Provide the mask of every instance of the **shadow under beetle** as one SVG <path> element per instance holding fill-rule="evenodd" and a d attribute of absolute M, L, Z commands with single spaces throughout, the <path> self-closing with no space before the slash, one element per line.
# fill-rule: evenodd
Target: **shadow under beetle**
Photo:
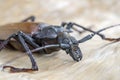
<path fill-rule="evenodd" d="M 33 21 L 35 21 L 35 17 L 33 16 L 31 16 L 18 23 L 14 23 L 8 24 L 1 26 L 0 35 L 0 51 L 5 47 L 10 47 L 18 50 L 25 51 L 27 55 L 28 55 L 30 59 L 32 64 L 32 68 L 28 69 L 29 68 L 16 68 L 12 66 L 3 66 L 3 69 L 8 68 L 10 68 L 10 72 L 22 72 L 37 71 L 38 69 L 38 67 L 34 58 L 32 54 L 32 52 L 49 53 L 51 53 L 55 51 L 59 51 L 61 49 L 63 50 L 73 58 L 73 60 L 78 61 L 80 61 L 81 60 L 83 56 L 81 51 L 78 45 L 80 44 L 78 43 L 82 43 L 90 39 L 95 35 L 96 35 L 100 36 L 103 40 L 114 41 L 119 41 L 120 39 L 120 38 L 106 38 L 103 34 L 99 33 L 107 29 L 117 26 L 119 26 L 120 24 L 112 26 L 107 27 L 102 29 L 98 31 L 93 31 L 78 24 L 71 22 L 68 23 L 64 22 L 60 25 L 50 25 L 43 23 L 38 23 Z M 88 35 L 79 40 L 77 40 L 72 36 L 68 33 L 72 33 L 71 28 L 74 29 L 73 26 L 76 26 L 83 29 L 84 31 L 88 31 L 92 33 Z M 27 22 L 30 20 L 31 20 L 31 22 Z M 78 29 L 77 31 L 79 31 Z"/>

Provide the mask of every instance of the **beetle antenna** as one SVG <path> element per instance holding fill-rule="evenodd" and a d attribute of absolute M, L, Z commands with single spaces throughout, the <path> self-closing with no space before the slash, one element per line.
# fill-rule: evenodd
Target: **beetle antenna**
<path fill-rule="evenodd" d="M 109 26 L 98 31 L 96 32 L 99 33 L 110 28 L 111 28 L 115 27 L 120 26 L 120 24 L 116 24 L 116 25 Z"/>
<path fill-rule="evenodd" d="M 105 37 L 105 36 L 99 33 L 101 32 L 114 27 L 120 26 L 120 24 L 116 24 L 116 25 L 109 26 L 104 28 L 97 31 L 96 34 L 98 34 L 103 40 Z"/>
<path fill-rule="evenodd" d="M 80 40 L 78 40 L 78 43 L 82 43 L 90 39 L 96 34 L 100 36 L 103 40 L 113 41 L 118 42 L 116 41 L 120 41 L 120 38 L 107 38 L 102 34 L 99 33 L 103 31 L 104 31 L 110 28 L 117 27 L 115 26 L 120 26 L 120 24 L 116 24 L 118 25 L 113 25 L 99 30 L 96 32 L 95 32 L 92 34 L 86 36 Z"/>

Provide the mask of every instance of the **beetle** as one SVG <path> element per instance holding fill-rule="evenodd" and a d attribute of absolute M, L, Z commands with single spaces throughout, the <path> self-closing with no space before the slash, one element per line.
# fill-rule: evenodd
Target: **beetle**
<path fill-rule="evenodd" d="M 79 43 L 82 43 L 89 40 L 95 35 L 96 35 L 100 36 L 103 40 L 114 41 L 119 41 L 120 39 L 120 38 L 106 38 L 103 34 L 99 33 L 107 29 L 114 27 L 115 26 L 111 26 L 98 30 L 100 31 L 94 31 L 90 29 L 84 27 L 80 25 L 73 22 L 68 22 L 70 23 L 64 22 L 60 25 L 51 25 L 44 23 L 35 22 L 35 17 L 33 16 L 31 16 L 25 19 L 20 22 L 16 23 L 12 23 L 4 25 L 0 27 L 0 52 L 3 48 L 8 47 L 10 47 L 21 51 L 25 51 L 27 55 L 28 55 L 30 59 L 32 64 L 32 68 L 18 68 L 11 66 L 3 66 L 3 69 L 8 68 L 10 68 L 10 72 L 22 72 L 37 71 L 38 69 L 38 67 L 32 53 L 34 52 L 47 53 L 51 53 L 55 51 L 59 51 L 61 49 L 63 50 L 73 58 L 73 60 L 77 61 L 77 62 L 81 60 L 83 56 L 81 51 L 79 47 Z M 83 29 L 84 31 L 88 31 L 92 33 L 88 35 L 79 40 L 77 40 L 72 36 L 68 33 L 72 33 L 71 29 L 74 29 L 73 26 L 76 26 Z M 30 19 L 31 21 L 31 22 L 29 21 Z M 116 25 L 117 26 L 120 24 Z"/>

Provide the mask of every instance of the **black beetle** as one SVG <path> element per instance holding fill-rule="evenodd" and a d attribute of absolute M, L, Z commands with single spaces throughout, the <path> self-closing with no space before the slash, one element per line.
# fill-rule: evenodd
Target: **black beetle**
<path fill-rule="evenodd" d="M 99 33 L 109 28 L 115 27 L 113 26 L 107 27 L 98 31 L 93 31 L 75 23 L 71 22 L 67 23 L 63 22 L 60 26 L 56 25 L 49 25 L 44 23 L 40 23 L 34 22 L 35 18 L 34 16 L 30 16 L 21 22 L 17 23 L 13 23 L 4 25 L 0 27 L 0 50 L 1 50 L 5 47 L 11 47 L 15 49 L 21 50 L 26 52 L 30 59 L 32 64 L 32 68 L 28 69 L 29 68 L 16 68 L 12 66 L 4 66 L 3 69 L 6 68 L 10 68 L 10 72 L 20 72 L 37 71 L 38 69 L 38 67 L 34 58 L 32 54 L 32 52 L 50 53 L 57 51 L 61 49 L 63 50 L 73 58 L 73 60 L 78 61 L 80 61 L 81 60 L 83 56 L 81 51 L 78 45 L 81 43 L 86 41 L 90 39 L 95 35 L 99 35 L 103 40 L 114 41 L 119 41 L 120 39 L 120 38 L 115 39 L 113 38 L 107 38 L 102 34 Z M 84 31 L 88 31 L 92 33 L 91 34 L 86 36 L 83 38 L 79 40 L 77 40 L 72 36 L 68 33 L 72 33 L 71 28 L 74 29 L 73 26 L 76 26 L 83 29 Z M 33 22 L 28 22 L 30 20 Z M 116 26 L 120 25 L 118 24 L 119 25 L 114 25 Z M 79 31 L 78 29 L 77 31 Z"/>

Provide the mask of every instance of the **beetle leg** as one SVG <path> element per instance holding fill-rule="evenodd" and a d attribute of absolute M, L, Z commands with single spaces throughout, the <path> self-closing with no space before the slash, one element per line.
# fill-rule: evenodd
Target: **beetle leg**
<path fill-rule="evenodd" d="M 31 51 L 30 50 L 28 46 L 25 41 L 21 35 L 21 34 L 18 33 L 17 36 L 13 37 L 10 38 L 13 38 L 20 42 L 23 47 L 27 53 L 27 54 L 29 57 L 32 63 L 32 68 L 31 69 L 23 68 L 16 68 L 12 66 L 4 66 L 3 69 L 8 68 L 10 68 L 10 72 L 23 72 L 36 71 L 38 70 L 38 67 L 34 58 Z"/>
<path fill-rule="evenodd" d="M 58 44 L 50 44 L 52 45 L 48 45 L 44 46 L 31 50 L 31 52 L 36 52 L 44 49 L 51 48 L 57 48 L 62 47 Z M 63 45 L 62 44 L 62 46 L 63 46 Z M 66 46 L 66 45 L 65 44 L 65 46 Z"/>
<path fill-rule="evenodd" d="M 69 22 L 70 23 L 62 22 L 61 26 L 65 27 L 66 25 L 66 29 L 70 31 L 71 32 L 70 28 L 71 30 L 71 28 L 80 33 L 84 33 L 86 31 L 93 32 L 93 31 L 89 29 L 91 29 L 91 25 L 89 28 L 86 28 L 82 26 L 75 23 Z M 84 30 L 79 30 L 73 27 L 75 25 L 78 27 L 83 29 Z"/>
<path fill-rule="evenodd" d="M 21 31 L 18 33 L 21 34 L 21 35 L 28 44 L 35 48 L 39 48 L 40 46 L 36 43 L 35 43 L 33 38 L 32 37 L 27 35 Z M 45 51 L 44 50 L 40 50 L 41 53 L 45 53 Z"/>
<path fill-rule="evenodd" d="M 35 20 L 35 16 L 31 16 L 21 21 L 22 22 L 28 22 L 30 20 L 32 22 L 36 21 Z"/>
<path fill-rule="evenodd" d="M 35 48 L 41 47 L 39 45 L 35 43 L 33 38 L 31 36 L 27 35 L 21 31 L 18 33 L 23 37 L 26 42 Z"/>

